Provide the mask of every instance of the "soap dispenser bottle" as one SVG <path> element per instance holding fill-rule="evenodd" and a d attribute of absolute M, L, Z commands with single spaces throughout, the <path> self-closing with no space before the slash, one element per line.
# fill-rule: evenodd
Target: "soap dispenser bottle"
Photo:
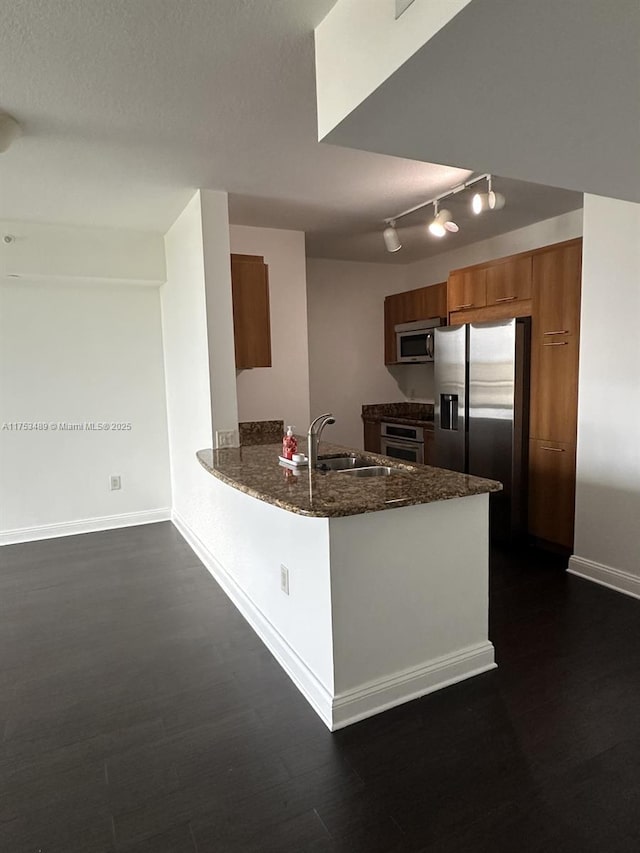
<path fill-rule="evenodd" d="M 297 451 L 297 440 L 293 432 L 293 426 L 287 426 L 286 434 L 283 438 L 282 453 L 283 458 L 290 460 Z"/>

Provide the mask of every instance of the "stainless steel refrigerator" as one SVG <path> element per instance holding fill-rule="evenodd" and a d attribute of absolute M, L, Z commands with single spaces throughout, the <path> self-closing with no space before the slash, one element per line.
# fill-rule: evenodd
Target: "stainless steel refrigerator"
<path fill-rule="evenodd" d="M 435 407 L 434 416 L 434 465 L 500 481 L 504 490 L 491 496 L 491 532 L 494 539 L 512 541 L 526 532 L 527 457 L 528 445 L 530 355 L 530 318 L 518 318 L 481 323 L 435 328 L 434 348 Z"/>

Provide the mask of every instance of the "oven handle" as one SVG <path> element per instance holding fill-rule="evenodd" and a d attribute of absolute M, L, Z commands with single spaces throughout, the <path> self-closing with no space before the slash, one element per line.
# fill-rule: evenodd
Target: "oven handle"
<path fill-rule="evenodd" d="M 387 438 L 403 442 L 416 443 L 424 443 L 424 429 L 423 427 L 403 425 L 402 423 L 398 424 L 389 424 L 385 422 L 381 422 L 381 435 L 383 438 Z M 409 429 L 413 430 L 415 434 L 414 437 L 400 436 L 388 432 L 389 429 L 393 430 L 398 429 Z"/>

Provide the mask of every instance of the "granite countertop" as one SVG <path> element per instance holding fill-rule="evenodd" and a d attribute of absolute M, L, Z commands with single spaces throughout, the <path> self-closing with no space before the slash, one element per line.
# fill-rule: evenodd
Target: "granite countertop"
<path fill-rule="evenodd" d="M 402 424 L 421 427 L 432 430 L 434 426 L 434 407 L 432 403 L 401 402 L 397 403 L 377 404 L 362 405 L 362 420 Z"/>
<path fill-rule="evenodd" d="M 407 464 L 380 455 L 365 453 L 322 441 L 319 455 L 329 456 L 351 453 L 377 464 L 390 465 L 398 471 L 385 477 L 360 478 L 334 471 L 325 472 L 311 471 L 307 468 L 295 472 L 279 464 L 280 444 L 247 446 L 217 450 L 198 450 L 197 457 L 201 465 L 214 476 L 246 494 L 294 513 L 314 517 L 342 517 L 499 491 L 503 488 L 501 483 L 428 466 Z M 300 452 L 306 452 L 306 440 L 298 437 Z"/>

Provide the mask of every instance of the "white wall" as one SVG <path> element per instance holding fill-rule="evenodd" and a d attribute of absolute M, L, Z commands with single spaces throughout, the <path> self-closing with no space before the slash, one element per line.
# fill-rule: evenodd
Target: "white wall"
<path fill-rule="evenodd" d="M 240 421 L 279 419 L 296 426 L 298 432 L 305 432 L 310 422 L 306 268 L 305 263 L 305 238 L 302 232 L 232 225 L 230 229 L 231 252 L 241 254 L 262 255 L 269 266 L 272 361 L 272 367 L 239 371 L 237 377 L 238 413 Z"/>
<path fill-rule="evenodd" d="M 210 391 L 212 404 L 212 417 L 214 440 L 218 430 L 235 431 L 237 439 L 238 409 L 235 370 L 235 356 L 231 281 L 228 209 L 228 198 L 226 193 L 208 190 L 199 190 L 202 227 L 202 247 L 205 283 Z"/>
<path fill-rule="evenodd" d="M 315 30 L 316 77 L 319 136 L 320 140 L 368 96 L 464 7 L 471 0 L 416 0 L 397 21 L 395 0 L 339 0 Z"/>
<path fill-rule="evenodd" d="M 314 414 L 331 411 L 336 416 L 336 424 L 327 428 L 325 434 L 327 439 L 354 447 L 363 447 L 363 428 L 360 416 L 362 404 L 402 401 L 406 398 L 393 375 L 384 365 L 384 299 L 387 294 L 405 290 L 405 267 L 390 265 L 316 259 L 307 259 L 310 383 L 311 407 Z"/>
<path fill-rule="evenodd" d="M 196 451 L 215 446 L 214 428 L 237 428 L 237 411 L 235 403 L 235 364 L 233 351 L 227 193 L 198 190 L 165 236 L 167 281 L 161 290 L 173 509 L 173 514 L 197 536 L 206 540 L 212 531 L 207 487 L 209 478 L 196 459 Z"/>
<path fill-rule="evenodd" d="M 640 443 L 637 436 L 640 419 L 640 338 L 635 327 L 640 311 L 640 204 L 585 195 L 581 328 L 575 553 L 571 561 L 572 570 L 640 596 Z"/>
<path fill-rule="evenodd" d="M 3 239 L 0 245 L 0 276 L 19 274 L 34 279 L 59 280 L 64 283 L 77 278 L 85 280 L 116 281 L 162 284 L 166 278 L 162 237 L 159 233 L 118 229 L 101 229 L 6 221 L 0 222 L 0 233 L 3 238 L 8 235 L 16 239 L 8 244 Z"/>
<path fill-rule="evenodd" d="M 433 401 L 433 365 L 408 365 L 385 367 L 383 353 L 383 303 L 386 295 L 445 281 L 450 270 L 577 237 L 582 234 L 582 211 L 579 210 L 415 263 L 401 266 L 315 259 L 307 259 L 307 276 L 309 332 L 310 389 L 312 412 L 333 411 L 337 419 L 336 425 L 328 428 L 333 439 L 353 447 L 362 447 L 363 439 L 361 408 L 362 404 L 404 401 Z"/>
<path fill-rule="evenodd" d="M 157 287 L 103 283 L 64 276 L 61 263 L 54 280 L 0 279 L 0 423 L 37 422 L 50 425 L 47 430 L 0 431 L 0 542 L 17 541 L 167 517 L 171 501 L 168 468 L 168 454 L 159 293 Z M 60 422 L 78 424 L 88 422 L 131 423 L 131 430 L 53 430 Z M 122 490 L 111 492 L 109 479 L 114 473 L 122 477 Z"/>
<path fill-rule="evenodd" d="M 165 236 L 167 280 L 161 290 L 164 351 L 173 508 L 193 524 L 200 512 L 199 473 L 195 455 L 197 450 L 213 446 L 211 401 L 201 205 L 197 192 Z"/>

